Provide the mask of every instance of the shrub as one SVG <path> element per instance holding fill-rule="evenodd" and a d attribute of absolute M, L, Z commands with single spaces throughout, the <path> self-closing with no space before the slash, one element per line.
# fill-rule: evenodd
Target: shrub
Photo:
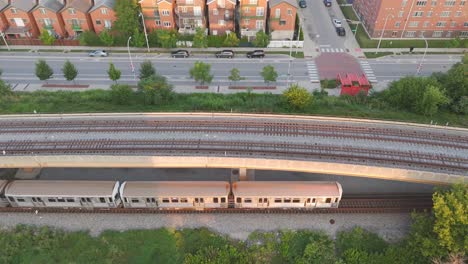
<path fill-rule="evenodd" d="M 298 84 L 292 84 L 287 90 L 283 92 L 283 95 L 290 106 L 295 109 L 303 109 L 311 103 L 313 98 L 311 94 L 304 88 L 297 85 Z"/>
<path fill-rule="evenodd" d="M 102 41 L 98 35 L 93 31 L 85 31 L 79 35 L 79 39 L 80 45 L 87 46 L 103 46 L 104 43 Z"/>
<path fill-rule="evenodd" d="M 207 41 L 208 47 L 218 47 L 216 48 L 222 47 L 226 37 L 223 35 L 210 35 L 208 36 L 207 37 Z"/>
<path fill-rule="evenodd" d="M 131 98 L 134 92 L 130 86 L 125 84 L 113 84 L 111 87 L 111 98 L 114 103 L 123 105 L 125 104 L 129 104 Z"/>

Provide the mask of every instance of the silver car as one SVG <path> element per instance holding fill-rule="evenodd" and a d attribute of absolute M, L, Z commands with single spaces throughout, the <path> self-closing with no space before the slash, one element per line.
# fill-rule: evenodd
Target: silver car
<path fill-rule="evenodd" d="M 108 55 L 108 53 L 104 50 L 93 50 L 95 51 L 91 51 L 88 55 L 91 57 L 107 57 Z"/>

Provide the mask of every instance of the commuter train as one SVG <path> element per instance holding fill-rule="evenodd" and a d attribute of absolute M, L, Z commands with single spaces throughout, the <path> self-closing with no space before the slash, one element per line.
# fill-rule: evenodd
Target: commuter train
<path fill-rule="evenodd" d="M 231 183 L 222 181 L 127 181 L 123 182 L 113 181 L 63 181 L 29 180 L 16 180 L 14 181 L 0 181 L 0 206 L 39 208 L 49 207 L 62 208 L 136 208 L 171 209 L 190 209 L 199 210 L 215 208 L 299 208 L 305 209 L 322 208 L 338 208 L 342 195 L 342 186 L 337 182 L 322 182 L 302 181 L 298 182 L 274 181 L 244 181 Z"/>

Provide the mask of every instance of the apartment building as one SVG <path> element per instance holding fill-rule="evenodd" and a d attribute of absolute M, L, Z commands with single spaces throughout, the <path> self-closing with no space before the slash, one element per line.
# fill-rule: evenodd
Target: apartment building
<path fill-rule="evenodd" d="M 175 0 L 142 0 L 138 3 L 140 3 L 145 22 L 146 27 L 148 31 L 156 29 L 176 29 L 175 8 Z"/>
<path fill-rule="evenodd" d="M 0 0 L 0 33 L 2 33 L 7 29 L 8 25 L 8 21 L 7 21 L 3 11 L 9 4 L 9 1 L 7 0 Z"/>
<path fill-rule="evenodd" d="M 39 0 L 37 6 L 33 9 L 32 13 L 40 35 L 44 31 L 48 31 L 49 34 L 56 37 L 65 37 L 66 33 L 65 29 L 64 22 L 60 14 L 60 10 L 65 6 L 64 0 Z"/>
<path fill-rule="evenodd" d="M 221 35 L 230 33 L 235 31 L 234 16 L 235 16 L 236 0 L 208 0 L 207 4 L 208 8 L 208 21 L 210 34 L 215 35 Z"/>
<path fill-rule="evenodd" d="M 271 34 L 271 38 L 274 40 L 288 40 L 293 38 L 295 27 L 295 22 L 298 5 L 296 0 L 270 0 L 269 5 L 270 13 L 269 22 Z"/>
<path fill-rule="evenodd" d="M 39 36 L 39 31 L 36 25 L 35 20 L 32 14 L 32 10 L 38 3 L 34 0 L 10 0 L 9 5 L 2 11 L 8 24 L 4 32 L 7 38 L 18 38 L 31 37 L 35 38 Z"/>
<path fill-rule="evenodd" d="M 68 36 L 73 37 L 77 37 L 81 33 L 89 30 L 93 31 L 94 30 L 92 21 L 89 12 L 93 6 L 93 0 L 67 0 L 64 8 L 60 12 L 65 24 L 65 29 Z"/>
<path fill-rule="evenodd" d="M 250 39 L 255 36 L 258 31 L 265 31 L 266 24 L 267 10 L 267 0 L 240 0 L 240 19 L 241 37 L 246 36 Z"/>
<path fill-rule="evenodd" d="M 110 30 L 113 24 L 116 19 L 116 15 L 114 9 L 115 3 L 116 5 L 116 0 L 95 0 L 95 4 L 90 10 L 89 12 L 95 33 L 99 34 L 104 30 Z"/>
<path fill-rule="evenodd" d="M 450 38 L 457 37 L 468 38 L 468 13 L 467 0 L 354 0 L 353 6 L 364 25 L 372 38 L 379 38 L 383 31 L 383 38 Z"/>
<path fill-rule="evenodd" d="M 177 0 L 176 4 L 176 8 L 175 10 L 177 27 L 179 28 L 179 33 L 184 34 L 194 34 L 197 27 L 206 28 L 205 7 L 206 5 L 205 0 Z"/>

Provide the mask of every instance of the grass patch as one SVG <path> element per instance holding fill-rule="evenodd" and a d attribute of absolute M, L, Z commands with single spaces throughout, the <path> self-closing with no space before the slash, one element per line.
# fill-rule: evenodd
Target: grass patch
<path fill-rule="evenodd" d="M 368 58 L 377 58 L 386 56 L 395 54 L 392 52 L 364 52 L 364 53 L 367 59 Z"/>
<path fill-rule="evenodd" d="M 304 58 L 304 52 L 300 51 L 297 52 L 297 53 L 293 50 L 293 52 L 291 54 L 292 57 L 297 58 Z M 268 54 L 284 54 L 289 56 L 290 52 L 288 51 L 281 51 L 269 52 L 267 51 Z M 295 48 L 293 47 L 294 50 Z"/>
<path fill-rule="evenodd" d="M 320 81 L 321 87 L 321 88 L 328 89 L 333 89 L 337 87 L 337 84 L 336 79 L 325 79 Z"/>
<path fill-rule="evenodd" d="M 29 49 L 15 49 L 11 48 L 10 50 L 6 49 L 0 49 L 0 52 L 13 52 L 17 51 L 24 52 L 28 52 L 31 50 Z"/>
<path fill-rule="evenodd" d="M 340 6 L 340 8 L 342 11 L 345 17 L 345 18 L 350 19 L 355 21 L 359 21 L 359 19 L 355 13 L 352 7 L 350 6 Z"/>

